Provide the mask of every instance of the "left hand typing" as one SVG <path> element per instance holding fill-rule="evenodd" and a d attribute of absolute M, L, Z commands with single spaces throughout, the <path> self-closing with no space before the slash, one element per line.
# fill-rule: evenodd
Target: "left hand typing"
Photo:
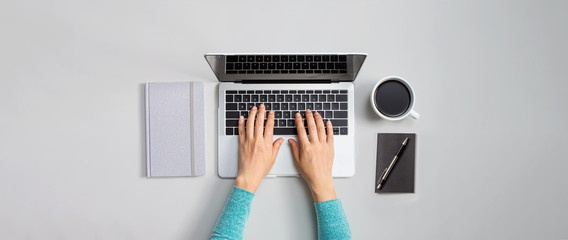
<path fill-rule="evenodd" d="M 244 116 L 240 116 L 238 125 L 239 129 L 239 167 L 237 177 L 235 182 L 235 186 L 253 193 L 255 193 L 262 180 L 270 171 L 274 163 L 283 139 L 279 138 L 273 142 L 274 112 L 270 111 L 268 115 L 265 128 L 263 130 L 265 115 L 265 107 L 262 103 L 259 108 L 255 107 L 251 109 L 245 126 Z"/>

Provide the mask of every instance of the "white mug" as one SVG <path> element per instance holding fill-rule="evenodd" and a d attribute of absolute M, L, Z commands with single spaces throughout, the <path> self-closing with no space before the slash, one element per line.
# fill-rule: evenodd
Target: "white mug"
<path fill-rule="evenodd" d="M 376 114 L 382 118 L 388 120 L 394 121 L 403 119 L 410 115 L 413 119 L 420 119 L 420 114 L 413 110 L 413 108 L 415 101 L 415 97 L 414 92 L 412 88 L 407 81 L 400 77 L 394 76 L 388 76 L 379 81 L 373 88 L 370 99 L 372 107 Z M 408 107 L 404 113 L 395 117 L 385 115 L 381 113 L 376 105 L 375 96 L 377 89 L 380 85 L 387 81 L 396 81 L 401 83 L 405 86 L 408 91 L 410 95 L 410 103 Z"/>

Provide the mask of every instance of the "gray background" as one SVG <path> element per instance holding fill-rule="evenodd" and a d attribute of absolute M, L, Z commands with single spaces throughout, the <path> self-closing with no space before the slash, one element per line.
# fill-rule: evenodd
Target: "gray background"
<path fill-rule="evenodd" d="M 568 239 L 568 208 L 566 147 L 567 139 L 568 40 L 567 1 L 253 1 L 81 1 L 0 1 L 0 170 L 0 232 L 4 239 L 207 239 L 229 194 L 233 181 L 219 179 L 216 172 L 216 134 L 217 81 L 202 56 L 209 52 L 365 52 L 369 55 L 356 82 L 356 174 L 354 178 L 336 180 L 337 194 L 342 199 L 354 239 Z M 206 177 L 146 179 L 144 159 L 143 83 L 147 81 L 204 81 L 206 88 Z M 316 221 L 310 194 L 301 179 L 266 179 L 257 192 L 245 235 L 246 239 L 316 239 Z M 373 192 L 375 164 L 376 136 L 377 132 L 414 132 L 418 133 L 416 194 L 377 195 Z M 415 89 L 418 101 L 415 106 L 423 119 L 386 122 L 375 116 L 368 103 L 369 91 L 376 81 L 387 75 L 399 75 L 407 79 Z"/>

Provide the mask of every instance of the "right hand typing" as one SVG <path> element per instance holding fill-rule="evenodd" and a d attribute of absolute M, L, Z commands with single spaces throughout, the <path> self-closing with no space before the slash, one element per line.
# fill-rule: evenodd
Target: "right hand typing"
<path fill-rule="evenodd" d="M 334 156 L 333 127 L 331 121 L 327 121 L 325 128 L 321 115 L 317 111 L 314 115 L 309 109 L 306 112 L 306 118 L 308 127 L 309 137 L 306 133 L 301 115 L 298 112 L 295 117 L 298 135 L 298 139 L 299 143 L 292 139 L 288 140 L 291 146 L 296 166 L 310 188 L 315 202 L 321 202 L 336 199 L 336 195 L 332 175 L 332 168 Z"/>

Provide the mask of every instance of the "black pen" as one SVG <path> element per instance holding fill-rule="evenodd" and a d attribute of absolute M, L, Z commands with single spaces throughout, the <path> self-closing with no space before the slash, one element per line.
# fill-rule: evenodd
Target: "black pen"
<path fill-rule="evenodd" d="M 406 146 L 408 142 L 409 138 L 406 138 L 398 150 L 395 156 L 388 167 L 385 169 L 381 175 L 380 179 L 378 180 L 378 184 L 377 189 L 380 189 L 384 182 L 386 180 L 395 164 L 406 147 Z"/>

